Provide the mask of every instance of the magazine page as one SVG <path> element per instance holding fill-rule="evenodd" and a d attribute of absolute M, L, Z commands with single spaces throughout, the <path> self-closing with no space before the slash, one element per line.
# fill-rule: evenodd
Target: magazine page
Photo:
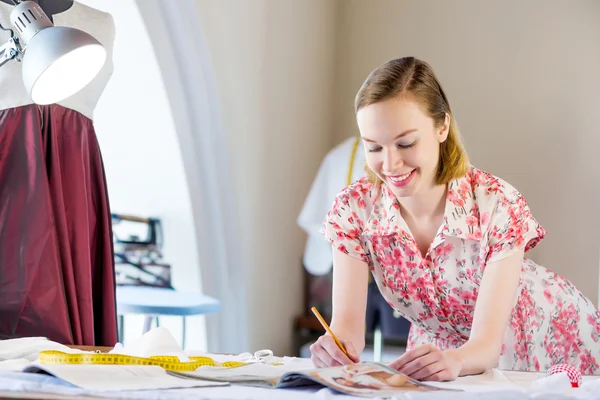
<path fill-rule="evenodd" d="M 258 386 L 275 387 L 283 375 L 290 372 L 301 372 L 309 369 L 305 368 L 293 368 L 299 366 L 295 365 L 286 366 L 282 365 L 274 365 L 259 363 L 254 363 L 232 368 L 220 367 L 201 367 L 194 371 L 187 372 L 179 371 L 170 373 L 177 376 L 193 379 L 199 379 L 251 386 Z"/>
<path fill-rule="evenodd" d="M 147 390 L 218 386 L 225 386 L 228 384 L 204 380 L 191 381 L 172 376 L 162 368 L 157 366 L 125 365 L 101 365 L 79 364 L 32 364 L 24 369 L 23 372 L 34 373 L 46 373 L 85 390 L 104 391 Z"/>
<path fill-rule="evenodd" d="M 341 367 L 335 367 L 318 369 L 296 373 L 288 373 L 281 378 L 277 388 L 286 388 L 306 384 L 306 378 L 343 393 L 359 396 L 370 397 L 392 397 L 400 392 L 416 391 L 421 392 L 449 390 L 430 385 L 413 379 L 383 364 L 367 362 L 348 365 Z"/>

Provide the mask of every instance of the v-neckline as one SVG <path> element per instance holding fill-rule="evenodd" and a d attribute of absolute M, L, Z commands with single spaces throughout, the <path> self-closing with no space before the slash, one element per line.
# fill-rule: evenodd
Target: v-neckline
<path fill-rule="evenodd" d="M 438 238 L 442 237 L 442 234 L 447 224 L 447 216 L 451 206 L 448 194 L 450 189 L 447 185 L 444 199 L 444 212 L 440 223 L 432 240 L 429 244 L 426 252 L 424 255 L 421 251 L 414 235 L 408 224 L 402 215 L 400 202 L 398 200 L 394 195 L 393 201 L 398 203 L 397 213 L 402 225 L 401 228 L 405 230 L 409 235 L 416 250 L 422 261 L 425 261 L 430 255 L 432 250 L 440 244 Z"/>

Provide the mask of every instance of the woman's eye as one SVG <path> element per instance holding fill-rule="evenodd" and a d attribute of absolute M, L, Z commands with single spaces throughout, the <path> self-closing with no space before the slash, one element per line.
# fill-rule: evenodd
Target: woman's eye
<path fill-rule="evenodd" d="M 372 148 L 368 148 L 368 151 L 371 152 L 377 152 L 381 151 L 381 147 L 374 147 Z"/>
<path fill-rule="evenodd" d="M 409 148 L 414 146 L 416 142 L 415 140 L 414 142 L 407 144 L 398 143 L 397 146 L 400 148 Z"/>

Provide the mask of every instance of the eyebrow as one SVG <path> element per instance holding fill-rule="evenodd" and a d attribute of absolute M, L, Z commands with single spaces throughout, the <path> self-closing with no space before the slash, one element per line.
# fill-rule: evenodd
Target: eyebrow
<path fill-rule="evenodd" d="M 402 132 L 395 137 L 394 140 L 396 140 L 400 138 L 416 131 L 418 130 L 416 129 L 410 129 L 403 132 Z M 366 142 L 376 143 L 376 141 L 365 137 L 361 137 L 362 140 Z"/>

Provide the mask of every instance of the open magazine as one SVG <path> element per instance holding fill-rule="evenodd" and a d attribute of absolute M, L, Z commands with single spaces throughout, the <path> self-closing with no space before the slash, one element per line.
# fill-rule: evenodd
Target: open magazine
<path fill-rule="evenodd" d="M 281 388 L 315 385 L 325 386 L 346 394 L 369 397 L 392 397 L 400 392 L 413 391 L 424 392 L 428 391 L 451 390 L 437 387 L 413 379 L 384 364 L 372 362 L 364 362 L 345 366 L 315 369 L 309 369 L 295 372 L 289 371 L 282 373 L 278 367 L 266 364 L 253 364 L 241 367 L 227 369 L 207 367 L 203 367 L 191 372 L 171 372 L 171 374 L 182 377 L 223 382 L 242 385 Z"/>
<path fill-rule="evenodd" d="M 49 375 L 75 386 L 85 390 L 103 392 L 114 392 L 134 390 L 154 390 L 222 386 L 227 386 L 228 382 L 220 382 L 204 380 L 184 380 L 170 374 L 162 368 L 158 366 L 134 365 L 105 365 L 83 364 L 31 364 L 24 368 L 21 372 Z"/>

